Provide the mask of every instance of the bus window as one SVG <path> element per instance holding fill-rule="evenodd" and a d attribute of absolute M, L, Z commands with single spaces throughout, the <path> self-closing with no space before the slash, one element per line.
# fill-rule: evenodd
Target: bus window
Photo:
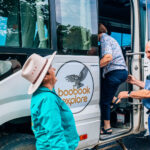
<path fill-rule="evenodd" d="M 146 33 L 146 22 L 145 24 L 146 20 L 146 1 L 145 0 L 141 0 L 139 1 L 140 13 L 140 40 L 141 44 L 140 42 L 141 47 L 141 51 L 144 52 L 145 51 L 145 47 Z"/>
<path fill-rule="evenodd" d="M 148 13 L 147 11 L 148 17 L 148 40 L 150 40 L 150 0 L 147 0 L 147 7 Z"/>
<path fill-rule="evenodd" d="M 8 75 L 11 74 L 11 73 L 12 69 L 11 71 L 12 65 L 13 64 L 9 61 L 4 61 L 0 60 L 0 79 L 4 78 L 3 77 Z"/>
<path fill-rule="evenodd" d="M 92 54 L 88 52 L 90 51 L 97 51 L 97 35 L 98 31 L 97 22 L 97 15 L 96 0 L 76 0 L 78 1 L 72 0 L 56 0 L 56 17 L 57 25 L 58 45 L 59 53 L 64 54 L 69 54 L 73 55 L 75 54 L 79 55 L 83 55 Z"/>
<path fill-rule="evenodd" d="M 111 36 L 117 40 L 117 41 L 121 47 L 130 47 L 131 43 L 131 34 L 123 33 L 115 32 L 111 32 Z"/>
<path fill-rule="evenodd" d="M 18 10 L 19 12 L 18 7 L 18 0 L 12 0 L 14 1 L 8 0 L 10 1 L 2 1 L 0 4 L 0 39 L 3 39 L 1 40 L 0 41 L 0 46 L 13 46 L 18 47 L 19 45 L 19 30 L 18 26 L 19 22 L 18 17 L 19 19 Z"/>
<path fill-rule="evenodd" d="M 117 41 L 121 47 L 124 55 L 124 57 L 127 50 L 131 50 L 132 43 L 131 40 L 131 25 L 130 8 L 130 1 L 128 0 L 123 1 L 119 0 L 120 1 L 112 0 L 113 1 L 105 0 L 101 0 L 99 11 L 99 22 L 104 24 L 108 30 L 108 34 L 113 37 L 113 38 L 117 40 Z"/>
<path fill-rule="evenodd" d="M 2 39 L 0 42 L 0 46 L 6 46 L 26 48 L 50 48 L 50 20 L 49 7 L 48 0 L 35 0 L 37 1 L 29 0 L 10 0 L 6 1 L 2 1 L 0 4 L 0 38 Z"/>
<path fill-rule="evenodd" d="M 22 0 L 20 3 L 21 17 L 21 24 L 22 42 L 22 47 L 26 47 L 41 48 L 49 48 L 50 46 L 50 38 L 49 40 L 50 34 L 49 36 L 50 30 L 50 26 L 49 21 L 50 23 L 49 13 L 49 9 L 48 0 L 37 0 L 33 2 L 32 0 L 28 0 L 26 1 Z"/>
<path fill-rule="evenodd" d="M 123 33 L 122 36 L 122 45 L 120 46 L 125 47 L 125 46 L 128 47 L 126 46 L 130 47 L 131 45 L 131 34 Z"/>
<path fill-rule="evenodd" d="M 121 35 L 122 37 L 121 33 L 115 32 L 111 32 L 111 36 L 116 39 L 120 46 L 121 46 Z"/>
<path fill-rule="evenodd" d="M 7 24 L 6 26 L 7 22 L 7 18 L 5 17 L 1 17 L 0 15 L 0 20 L 1 24 L 0 29 L 0 40 L 1 38 L 0 42 L 0 46 L 4 46 L 6 41 L 6 36 Z"/>
<path fill-rule="evenodd" d="M 27 59 L 27 55 L 23 55 L 9 54 L 1 54 L 0 57 L 0 81 L 4 79 L 14 73 L 20 70 L 22 67 L 26 59 Z"/>

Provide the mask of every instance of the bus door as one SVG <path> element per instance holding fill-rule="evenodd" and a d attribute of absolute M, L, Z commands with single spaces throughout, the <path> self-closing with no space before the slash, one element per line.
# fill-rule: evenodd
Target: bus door
<path fill-rule="evenodd" d="M 106 0 L 103 0 L 99 1 L 99 23 L 101 23 L 105 25 L 108 31 L 107 35 L 108 34 L 116 40 L 122 49 L 122 52 L 126 61 L 128 67 L 129 73 L 131 69 L 131 63 L 130 59 L 128 59 L 127 53 L 133 53 L 133 46 L 134 42 L 133 38 L 133 11 L 134 13 L 133 4 L 130 0 L 124 0 L 126 1 L 118 0 L 119 1 L 113 0 L 112 1 Z M 133 122 L 132 124 L 134 114 L 133 113 L 133 107 L 129 99 L 123 99 L 117 106 L 115 109 L 111 109 L 111 126 L 113 131 L 111 135 L 101 135 L 100 138 L 102 140 L 111 140 L 115 138 L 120 136 L 124 136 L 130 132 L 133 128 Z M 119 88 L 115 96 L 118 96 L 119 91 L 127 91 L 129 88 L 127 84 L 128 83 L 123 83 Z"/>
<path fill-rule="evenodd" d="M 146 34 L 147 36 L 145 41 L 149 41 L 150 39 L 150 0 L 147 0 L 147 17 L 146 24 L 147 22 L 146 30 Z M 144 81 L 146 81 L 148 75 L 149 77 L 150 74 L 150 61 L 146 56 L 145 54 L 144 61 Z M 149 111 L 144 107 L 144 128 L 147 129 L 148 129 L 148 115 L 146 112 Z M 149 131 L 147 130 L 146 134 L 144 135 L 149 135 Z"/>
<path fill-rule="evenodd" d="M 128 52 L 127 54 L 130 70 L 129 68 L 129 73 L 139 80 L 143 80 L 144 78 L 144 53 L 145 49 L 146 33 L 146 2 L 142 0 L 139 0 L 135 1 L 131 1 L 132 7 L 133 5 L 132 12 L 132 22 L 133 26 L 132 27 L 133 31 L 132 36 L 132 52 Z M 130 104 L 133 108 L 133 127 L 132 132 L 135 133 L 140 132 L 138 131 L 143 131 L 143 127 L 141 126 L 143 121 L 143 107 L 141 101 L 142 100 L 132 99 L 129 98 L 129 102 Z M 132 91 L 140 90 L 140 88 L 135 85 L 128 84 L 129 89 L 127 90 Z M 139 14 L 137 13 L 138 11 L 139 13 Z"/>
<path fill-rule="evenodd" d="M 100 110 L 99 106 L 100 84 L 99 62 L 97 38 L 98 31 L 97 12 L 97 0 L 77 0 L 79 1 L 71 0 L 55 0 L 56 17 L 57 39 L 57 44 L 58 50 L 56 58 L 54 64 L 56 69 L 56 76 L 58 80 L 55 86 L 55 89 L 57 93 L 66 103 L 70 108 L 74 115 L 78 132 L 80 137 L 81 142 L 79 144 L 79 148 L 87 147 L 89 145 L 94 145 L 99 142 L 100 124 Z"/>

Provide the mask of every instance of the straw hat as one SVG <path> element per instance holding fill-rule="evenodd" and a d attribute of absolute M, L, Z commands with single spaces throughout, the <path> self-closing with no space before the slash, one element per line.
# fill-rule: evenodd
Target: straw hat
<path fill-rule="evenodd" d="M 24 65 L 22 69 L 22 73 L 21 75 L 30 82 L 31 82 L 31 84 L 28 90 L 28 94 L 31 94 L 35 92 L 42 82 L 50 67 L 50 65 L 51 65 L 55 55 L 56 55 L 56 52 L 55 52 L 49 57 L 51 58 L 47 59 L 36 54 L 32 54 L 27 60 Z"/>

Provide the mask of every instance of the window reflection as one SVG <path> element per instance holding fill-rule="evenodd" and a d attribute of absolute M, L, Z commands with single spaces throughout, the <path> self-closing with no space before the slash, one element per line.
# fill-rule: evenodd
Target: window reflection
<path fill-rule="evenodd" d="M 18 10 L 18 0 L 14 0 L 12 1 L 10 0 L 6 1 L 7 0 L 0 2 L 0 13 L 1 11 L 0 16 L 0 38 L 1 40 L 2 38 L 2 42 L 0 39 L 0 46 L 2 45 L 3 47 L 3 45 L 8 46 L 17 46 L 18 48 L 19 44 L 19 25 L 18 27 L 19 22 L 18 17 L 19 19 Z"/>
<path fill-rule="evenodd" d="M 96 0 L 77 0 L 79 1 L 71 0 L 56 0 L 56 17 L 57 25 L 58 43 L 58 47 L 61 52 L 66 53 L 67 53 L 70 49 L 72 54 L 76 50 L 78 54 L 82 54 L 81 50 L 87 51 L 93 49 L 93 47 L 97 47 L 97 28 L 98 30 L 97 23 L 97 13 Z"/>
<path fill-rule="evenodd" d="M 49 7 L 48 0 L 6 0 L 0 2 L 0 38 L 2 39 L 0 42 L 0 46 L 11 46 L 16 47 L 35 48 L 50 48 L 50 34 L 49 36 L 50 30 Z"/>
<path fill-rule="evenodd" d="M 20 61 L 16 59 L 7 59 L 5 60 L 0 60 L 0 80 L 1 80 L 7 77 L 16 72 L 20 70 L 22 66 L 21 65 Z"/>
<path fill-rule="evenodd" d="M 150 0 L 147 0 L 147 6 L 148 14 L 147 12 L 148 16 L 148 38 L 150 41 Z"/>
<path fill-rule="evenodd" d="M 27 58 L 27 55 L 23 55 L 9 54 L 1 54 L 0 57 L 0 80 L 4 79 L 8 77 L 14 73 L 20 70 L 21 70 L 22 67 Z"/>
<path fill-rule="evenodd" d="M 139 1 L 140 11 L 140 36 L 141 50 L 142 51 L 144 52 L 145 50 L 145 46 L 146 32 L 146 0 L 141 0 Z"/>

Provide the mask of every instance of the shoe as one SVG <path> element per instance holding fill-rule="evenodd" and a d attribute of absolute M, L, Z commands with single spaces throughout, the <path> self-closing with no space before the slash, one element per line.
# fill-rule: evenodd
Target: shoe
<path fill-rule="evenodd" d="M 105 134 L 110 135 L 112 134 L 112 130 L 111 132 L 108 132 L 108 131 L 113 129 L 111 128 L 106 129 L 102 128 L 103 133 L 100 134 L 103 135 L 107 135 Z"/>

